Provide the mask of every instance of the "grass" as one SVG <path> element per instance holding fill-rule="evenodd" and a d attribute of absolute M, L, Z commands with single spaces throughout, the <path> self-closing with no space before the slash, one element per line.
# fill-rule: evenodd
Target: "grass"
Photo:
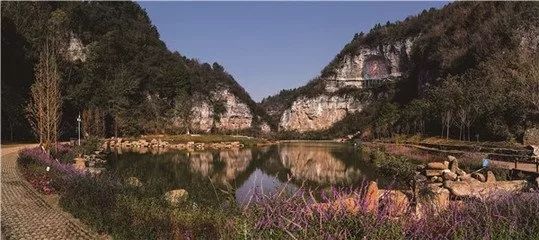
<path fill-rule="evenodd" d="M 525 146 L 516 142 L 502 141 L 497 142 L 487 141 L 469 141 L 454 139 L 449 139 L 438 137 L 432 136 L 410 135 L 406 135 L 398 134 L 393 137 L 386 139 L 382 139 L 380 140 L 393 142 L 398 143 L 414 143 L 419 144 L 423 143 L 430 144 L 449 145 L 456 146 L 477 146 L 493 148 L 521 148 Z"/>
<path fill-rule="evenodd" d="M 389 205 L 383 206 L 376 212 L 367 212 L 363 204 L 365 187 L 352 189 L 347 188 L 335 189 L 333 194 L 329 197 L 329 201 L 345 197 L 351 197 L 355 198 L 360 209 L 357 214 L 350 214 L 345 211 L 323 208 L 313 208 L 313 203 L 317 200 L 302 194 L 283 195 L 279 193 L 271 196 L 262 196 L 246 210 L 246 216 L 254 222 L 251 236 L 257 236 L 263 239 L 537 239 L 539 235 L 539 217 L 536 213 L 539 209 L 539 194 L 506 195 L 502 194 L 483 201 L 475 201 L 469 200 L 458 203 L 454 202 L 445 210 L 423 209 L 424 214 L 419 218 L 411 214 L 406 214 L 399 218 L 390 217 Z"/>

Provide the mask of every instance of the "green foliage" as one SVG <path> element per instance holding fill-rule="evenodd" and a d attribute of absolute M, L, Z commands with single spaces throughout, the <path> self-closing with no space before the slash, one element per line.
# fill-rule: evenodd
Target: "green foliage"
<path fill-rule="evenodd" d="M 406 186 L 413 177 L 415 173 L 417 162 L 407 158 L 399 156 L 395 156 L 388 154 L 381 150 L 377 149 L 369 149 L 364 147 L 360 150 L 363 152 L 364 158 L 368 160 L 375 165 L 379 174 L 387 179 L 392 179 L 393 182 L 383 183 L 381 184 L 389 184 L 402 185 Z"/>
<path fill-rule="evenodd" d="M 185 124 L 175 126 L 171 116 L 187 121 L 191 113 L 183 109 L 191 105 L 182 100 L 210 96 L 211 92 L 226 89 L 248 105 L 257 122 L 267 118 L 266 114 L 250 97 L 247 93 L 220 64 L 216 63 L 212 65 L 200 63 L 196 60 L 188 59 L 177 52 L 170 52 L 159 38 L 159 34 L 142 8 L 135 2 L 64 2 L 60 3 L 44 2 L 11 2 L 2 5 L 2 19 L 9 27 L 2 27 L 2 31 L 8 38 L 2 38 L 3 45 L 12 42 L 16 47 L 12 53 L 9 49 L 2 57 L 12 57 L 21 65 L 14 66 L 15 71 L 3 76 L 2 92 L 12 96 L 14 100 L 2 101 L 2 115 L 6 116 L 17 113 L 18 109 L 9 105 L 24 102 L 31 82 L 33 65 L 37 55 L 40 44 L 47 39 L 52 39 L 59 44 L 61 49 L 66 49 L 72 38 L 81 39 L 84 49 L 80 50 L 86 55 L 86 60 L 70 60 L 63 56 L 60 68 L 63 80 L 62 84 L 64 107 L 63 131 L 70 138 L 76 131 L 76 125 L 71 122 L 81 112 L 87 109 L 98 109 L 104 112 L 107 135 L 135 135 L 151 133 L 173 133 L 186 131 Z M 12 116 L 6 124 L 2 123 L 2 129 L 14 132 L 18 129 L 23 129 L 24 124 L 16 124 L 21 114 Z M 9 61 L 2 61 L 2 68 L 9 66 Z"/>
<path fill-rule="evenodd" d="M 82 140 L 80 146 L 76 146 L 74 150 L 74 153 L 78 155 L 80 154 L 84 155 L 88 155 L 92 154 L 99 149 L 102 145 L 102 141 L 98 138 L 93 137 L 89 137 L 89 138 Z"/>

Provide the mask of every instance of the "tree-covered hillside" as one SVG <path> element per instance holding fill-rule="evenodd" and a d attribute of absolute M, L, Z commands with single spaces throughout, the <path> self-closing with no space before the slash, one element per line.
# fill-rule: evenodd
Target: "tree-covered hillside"
<path fill-rule="evenodd" d="M 62 136 L 69 137 L 75 135 L 76 117 L 80 111 L 87 120 L 87 130 L 97 135 L 111 134 L 128 135 L 146 133 L 161 133 L 166 130 L 175 131 L 162 126 L 171 126 L 171 119 L 184 117 L 190 111 L 181 111 L 195 96 L 206 97 L 213 91 L 225 87 L 249 107 L 253 115 L 264 117 L 264 113 L 251 99 L 245 90 L 217 62 L 212 65 L 189 59 L 177 52 L 171 52 L 159 38 L 159 34 L 142 8 L 134 2 L 2 2 L 2 139 L 28 138 L 32 136 L 25 115 L 25 107 L 28 100 L 29 86 L 33 83 L 35 65 L 42 47 L 47 42 L 56 47 L 57 53 L 60 57 L 58 64 L 60 70 L 63 101 Z"/>
<path fill-rule="evenodd" d="M 370 129 L 376 136 L 387 136 L 396 133 L 415 133 L 442 134 L 457 138 L 468 139 L 477 134 L 482 139 L 503 140 L 521 137 L 525 129 L 539 123 L 539 21 L 539 4 L 535 2 L 454 2 L 441 9 L 424 10 L 421 14 L 394 23 L 378 24 L 367 33 L 358 33 L 321 72 L 321 77 L 309 85 L 317 87 L 306 87 L 284 91 L 265 100 L 261 106 L 288 105 L 302 94 L 329 94 L 321 90 L 325 79 L 333 74 L 337 64 L 347 56 L 357 54 L 361 48 L 376 48 L 408 39 L 412 40 L 413 44 L 409 58 L 401 68 L 405 71 L 398 81 L 390 84 L 385 98 L 376 100 L 361 113 L 362 117 L 347 117 L 347 125 L 354 125 L 350 131 Z M 360 123 L 349 119 L 362 119 Z"/>

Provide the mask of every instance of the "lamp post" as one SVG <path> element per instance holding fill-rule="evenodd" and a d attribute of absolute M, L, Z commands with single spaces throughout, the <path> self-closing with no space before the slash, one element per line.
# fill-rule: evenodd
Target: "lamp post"
<path fill-rule="evenodd" d="M 80 112 L 77 118 L 78 126 L 78 144 L 80 147 L 81 142 L 80 144 L 80 131 L 81 119 Z"/>

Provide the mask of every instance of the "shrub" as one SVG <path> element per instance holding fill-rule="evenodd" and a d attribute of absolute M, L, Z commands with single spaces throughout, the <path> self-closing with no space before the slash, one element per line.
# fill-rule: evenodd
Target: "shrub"
<path fill-rule="evenodd" d="M 89 177 L 81 177 L 73 181 L 66 188 L 60 199 L 60 205 L 71 213 L 76 217 L 81 219 L 92 226 L 97 230 L 101 232 L 109 232 L 114 226 L 113 216 L 115 215 L 116 203 L 116 195 L 120 190 L 118 184 L 111 180 L 100 179 Z"/>
<path fill-rule="evenodd" d="M 75 148 L 75 152 L 76 154 L 89 155 L 93 153 L 97 150 L 98 150 L 101 145 L 102 145 L 102 141 L 98 138 L 93 137 L 89 137 L 82 142 L 80 146 L 76 146 Z"/>
<path fill-rule="evenodd" d="M 390 155 L 378 149 L 373 149 L 373 150 L 363 147 L 362 150 L 364 158 L 366 157 L 369 161 L 375 165 L 377 170 L 378 175 L 386 177 L 382 179 L 392 179 L 393 182 L 382 182 L 382 184 L 395 184 L 398 186 L 402 186 L 408 183 L 413 177 L 415 173 L 416 165 L 413 161 L 407 158 L 400 156 L 396 156 Z"/>

